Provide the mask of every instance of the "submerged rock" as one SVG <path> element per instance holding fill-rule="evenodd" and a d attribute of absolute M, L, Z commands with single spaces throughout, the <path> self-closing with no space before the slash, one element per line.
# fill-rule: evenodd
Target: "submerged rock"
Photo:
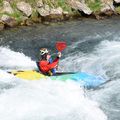
<path fill-rule="evenodd" d="M 88 6 L 83 2 L 79 2 L 78 0 L 67 0 L 68 3 L 73 9 L 81 11 L 88 15 L 90 15 L 92 12 Z"/>
<path fill-rule="evenodd" d="M 21 11 L 27 16 L 29 17 L 32 13 L 32 8 L 30 4 L 22 1 L 23 2 L 18 2 L 17 4 L 17 8 Z"/>

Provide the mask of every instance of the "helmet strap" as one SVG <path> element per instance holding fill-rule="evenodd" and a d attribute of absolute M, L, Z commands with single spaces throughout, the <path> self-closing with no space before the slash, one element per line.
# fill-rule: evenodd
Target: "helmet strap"
<path fill-rule="evenodd" d="M 41 60 L 47 60 L 47 53 L 43 55 L 41 55 Z"/>

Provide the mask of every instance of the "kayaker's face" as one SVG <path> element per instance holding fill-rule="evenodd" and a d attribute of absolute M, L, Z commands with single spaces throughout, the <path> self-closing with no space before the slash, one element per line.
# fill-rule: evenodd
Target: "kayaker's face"
<path fill-rule="evenodd" d="M 51 56 L 48 54 L 47 56 L 47 60 L 48 62 Z"/>

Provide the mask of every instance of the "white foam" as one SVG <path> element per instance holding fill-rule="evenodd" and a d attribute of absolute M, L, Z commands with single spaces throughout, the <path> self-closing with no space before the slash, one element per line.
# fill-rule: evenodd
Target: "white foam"
<path fill-rule="evenodd" d="M 32 59 L 26 56 L 22 53 L 17 52 L 13 51 L 6 47 L 0 47 L 0 59 L 1 57 L 0 62 L 0 67 L 4 69 L 6 68 L 9 69 L 36 69 L 36 67 L 37 67 L 35 62 L 31 60 Z"/>
<path fill-rule="evenodd" d="M 97 103 L 90 100 L 86 97 L 84 95 L 84 91 L 80 88 L 78 84 L 70 81 L 66 82 L 57 81 L 45 80 L 47 81 L 44 80 L 40 81 L 30 81 L 32 82 L 26 81 L 25 83 L 18 86 L 9 90 L 4 93 L 0 94 L 0 119 L 5 120 L 44 120 L 48 119 L 53 120 L 79 120 L 77 119 L 84 120 L 106 120 L 107 118 L 100 108 L 98 104 Z"/>
<path fill-rule="evenodd" d="M 110 118 L 111 119 L 119 119 L 119 111 L 120 113 L 119 106 L 120 106 L 119 101 L 120 97 L 119 93 L 120 87 L 120 49 L 120 41 L 110 41 L 107 40 L 103 41 L 98 45 L 94 48 L 94 52 L 93 52 L 89 54 L 78 53 L 74 54 L 73 53 L 67 58 L 65 58 L 62 62 L 63 65 L 64 63 L 65 72 L 67 64 L 68 66 L 67 70 L 71 70 L 74 68 L 78 70 L 84 71 L 90 73 L 96 74 L 102 76 L 104 76 L 110 80 L 113 80 L 102 87 L 104 88 L 102 89 L 89 92 L 91 98 L 101 104 L 104 110 Z M 70 62 L 71 64 L 72 62 L 72 68 L 71 66 Z"/>
<path fill-rule="evenodd" d="M 89 99 L 84 95 L 84 91 L 77 83 L 70 81 L 66 82 L 58 81 L 53 81 L 49 79 L 45 80 L 35 81 L 24 81 L 19 79 L 14 76 L 7 73 L 3 71 L 0 71 L 0 75 L 2 76 L 0 80 L 1 82 L 5 81 L 7 81 L 4 83 L 11 85 L 14 83 L 17 83 L 13 86 L 9 87 L 9 89 L 4 88 L 5 90 L 0 93 L 0 119 L 3 120 L 67 120 L 97 120 L 106 120 L 107 118 L 97 103 Z M 32 68 L 32 70 L 35 66 L 35 62 L 33 61 L 28 57 L 27 57 L 22 53 L 11 51 L 10 49 L 6 48 L 0 47 L 0 57 L 2 58 L 0 61 L 0 66 L 12 68 L 28 68 Z M 4 60 L 5 62 L 8 58 L 8 63 L 3 63 Z M 14 82 L 12 81 L 20 81 L 18 82 Z M 20 63 L 16 62 L 20 61 Z"/>
<path fill-rule="evenodd" d="M 106 41 L 102 41 L 99 45 L 94 48 L 94 52 L 93 52 L 90 54 L 85 54 L 81 52 L 75 52 L 71 54 L 63 60 L 60 63 L 61 68 L 65 71 L 82 71 L 93 74 L 102 76 L 106 79 L 108 79 L 108 77 L 106 76 L 112 77 L 112 76 L 114 77 L 120 73 L 120 56 L 119 52 L 120 48 L 120 42 L 118 41 L 110 41 L 104 40 Z M 72 62 L 72 66 L 71 68 L 71 64 Z"/>

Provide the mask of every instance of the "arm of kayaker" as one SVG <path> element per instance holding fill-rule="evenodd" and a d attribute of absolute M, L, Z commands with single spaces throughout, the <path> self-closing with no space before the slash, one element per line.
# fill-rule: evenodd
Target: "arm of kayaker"
<path fill-rule="evenodd" d="M 48 68 L 51 69 L 55 68 L 57 65 L 59 61 L 59 57 L 57 57 L 53 62 L 47 65 Z"/>
<path fill-rule="evenodd" d="M 48 67 L 51 67 L 48 69 L 53 69 L 54 68 L 58 65 L 59 59 L 59 57 L 60 59 L 62 55 L 61 52 L 59 52 L 57 53 L 57 57 L 51 64 L 50 63 Z"/>

